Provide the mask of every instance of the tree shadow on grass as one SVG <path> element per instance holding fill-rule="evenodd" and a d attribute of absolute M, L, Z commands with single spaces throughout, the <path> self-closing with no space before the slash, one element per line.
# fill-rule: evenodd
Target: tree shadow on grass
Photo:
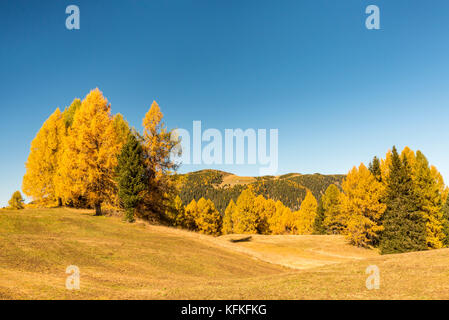
<path fill-rule="evenodd" d="M 233 243 L 246 242 L 250 242 L 252 240 L 252 236 L 247 236 L 249 237 L 246 237 L 238 239 L 230 239 L 229 241 Z"/>

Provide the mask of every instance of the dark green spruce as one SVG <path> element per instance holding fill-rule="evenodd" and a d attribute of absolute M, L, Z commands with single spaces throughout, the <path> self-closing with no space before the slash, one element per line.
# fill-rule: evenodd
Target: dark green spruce
<path fill-rule="evenodd" d="M 325 211 L 322 199 L 320 199 L 318 204 L 316 218 L 315 216 L 314 227 L 314 234 L 316 234 L 321 235 L 326 234 L 326 229 L 324 225 L 325 213 Z"/>
<path fill-rule="evenodd" d="M 143 199 L 143 194 L 148 188 L 149 179 L 144 164 L 144 153 L 141 145 L 135 134 L 130 134 L 127 141 L 118 157 L 118 165 L 116 169 L 116 178 L 118 185 L 118 193 L 121 204 L 125 210 L 126 214 L 125 219 L 130 222 L 135 221 L 135 212 L 136 208 Z"/>
<path fill-rule="evenodd" d="M 375 156 L 372 161 L 369 165 L 369 169 L 370 171 L 376 179 L 380 182 L 382 181 L 382 177 L 380 165 L 380 161 L 378 157 L 376 156 Z"/>
<path fill-rule="evenodd" d="M 398 253 L 415 251 L 426 250 L 426 228 L 425 221 L 422 214 L 419 210 L 419 199 L 415 191 L 416 190 L 411 175 L 411 168 L 405 156 L 401 159 L 395 147 L 393 147 L 392 154 L 392 161 L 390 168 L 389 176 L 387 179 L 387 191 L 385 201 L 387 208 L 383 217 L 383 223 L 384 229 L 381 236 L 380 243 L 380 250 L 382 254 Z"/>

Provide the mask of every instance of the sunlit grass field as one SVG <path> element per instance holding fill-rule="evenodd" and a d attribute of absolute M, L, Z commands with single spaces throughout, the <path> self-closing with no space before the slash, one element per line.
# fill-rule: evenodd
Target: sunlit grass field
<path fill-rule="evenodd" d="M 248 236 L 230 235 L 216 238 L 162 226 L 152 226 L 142 222 L 131 224 L 123 222 L 119 217 L 95 217 L 91 211 L 64 209 L 30 209 L 18 211 L 0 210 L 0 299 L 449 299 L 449 249 L 395 255 L 381 256 L 374 251 L 352 247 L 341 236 L 265 236 L 257 235 L 243 241 L 238 241 Z M 71 291 L 66 289 L 66 268 L 70 265 L 78 266 L 81 273 L 81 290 Z M 365 271 L 369 265 L 377 265 L 380 270 L 380 290 L 367 290 L 365 283 L 368 276 Z"/>

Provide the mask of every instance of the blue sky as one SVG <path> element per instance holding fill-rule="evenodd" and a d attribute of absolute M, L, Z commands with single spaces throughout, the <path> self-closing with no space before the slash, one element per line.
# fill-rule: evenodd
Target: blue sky
<path fill-rule="evenodd" d="M 400 0 L 390 1 L 373 0 L 241 1 L 230 0 L 150 1 L 37 1 L 9 0 L 0 2 L 0 103 L 1 109 L 0 206 L 5 206 L 12 192 L 20 188 L 31 141 L 42 124 L 57 107 L 64 108 L 76 97 L 83 98 L 92 88 L 99 87 L 111 103 L 113 112 L 122 113 L 131 124 L 140 129 L 141 120 L 154 99 L 160 104 L 167 126 L 191 129 L 193 120 L 201 120 L 204 128 L 275 128 L 279 129 L 279 173 L 344 173 L 361 162 L 367 163 L 375 155 L 383 155 L 394 144 L 421 150 L 449 180 L 449 75 L 449 2 L 445 0 L 425 1 Z M 79 5 L 81 15 L 81 29 L 69 31 L 65 27 L 65 8 L 71 4 Z M 380 7 L 381 30 L 367 30 L 365 9 L 370 3 Z M 257 175 L 257 166 L 217 167 L 243 175 Z M 204 168 L 192 165 L 181 168 L 182 172 Z"/>

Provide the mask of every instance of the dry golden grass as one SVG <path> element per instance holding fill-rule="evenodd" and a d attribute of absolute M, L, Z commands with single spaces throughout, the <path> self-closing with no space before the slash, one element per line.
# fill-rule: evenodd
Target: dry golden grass
<path fill-rule="evenodd" d="M 379 256 L 376 252 L 348 246 L 340 236 L 253 236 L 249 242 L 229 242 L 242 236 L 234 235 L 215 238 L 166 227 L 151 226 L 141 222 L 128 224 L 115 217 L 94 217 L 91 212 L 66 209 L 30 209 L 19 211 L 0 210 L 0 299 L 438 299 L 449 299 L 449 249 L 397 255 Z M 81 271 L 81 291 L 70 291 L 65 289 L 66 269 L 70 265 L 77 265 Z M 381 273 L 381 286 L 379 290 L 367 290 L 365 286 L 365 268 L 373 264 L 378 265 Z"/>

